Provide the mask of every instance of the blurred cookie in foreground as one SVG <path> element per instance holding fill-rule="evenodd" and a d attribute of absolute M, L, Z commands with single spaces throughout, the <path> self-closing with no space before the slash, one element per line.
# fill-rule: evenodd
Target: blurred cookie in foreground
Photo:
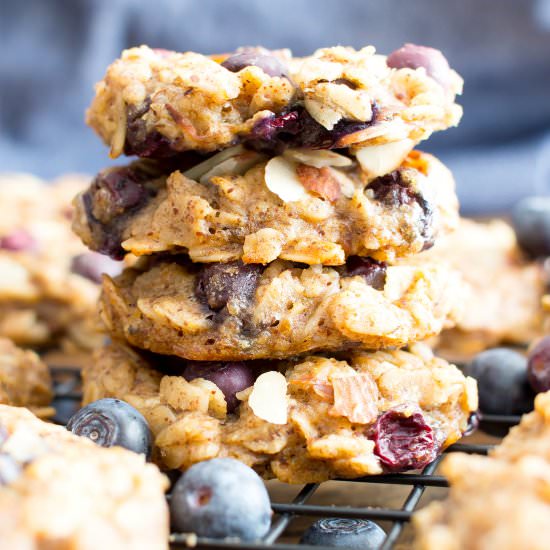
<path fill-rule="evenodd" d="M 53 410 L 50 406 L 52 399 L 52 385 L 48 368 L 33 351 L 19 349 L 8 339 L 0 338 L 0 403 L 20 407 L 27 407 L 36 415 L 41 417 L 52 416 Z"/>
<path fill-rule="evenodd" d="M 103 448 L 86 439 L 73 435 L 62 427 L 40 421 L 25 409 L 0 405 L 0 541 L 2 548 L 19 549 L 47 548 L 51 550 L 87 550 L 98 548 L 128 550 L 167 549 L 169 532 L 167 503 L 164 494 L 169 483 L 154 465 L 146 463 L 144 457 L 119 447 Z"/>
<path fill-rule="evenodd" d="M 451 266 L 460 271 L 467 286 L 463 314 L 458 321 L 455 328 L 445 331 L 438 337 L 436 346 L 440 354 L 455 360 L 467 359 L 482 350 L 501 344 L 526 345 L 544 333 L 544 315 L 542 300 L 548 286 L 548 272 L 542 259 L 529 259 L 518 245 L 513 229 L 505 221 L 495 220 L 483 223 L 463 218 L 456 232 L 439 241 L 432 250 L 420 255 L 420 258 L 432 258 L 449 262 Z"/>
<path fill-rule="evenodd" d="M 20 345 L 34 347 L 63 347 L 70 350 L 86 350 L 97 346 L 102 339 L 95 309 L 102 271 L 114 274 L 119 271 L 118 264 L 98 254 L 90 253 L 71 231 L 72 210 L 71 198 L 89 182 L 84 176 L 66 176 L 49 184 L 28 174 L 1 174 L 0 179 L 0 336 L 8 337 Z"/>
<path fill-rule="evenodd" d="M 536 396 L 535 411 L 523 416 L 520 424 L 512 429 L 507 437 L 486 457 L 453 453 L 444 460 L 441 469 L 450 482 L 450 494 L 444 501 L 432 503 L 412 516 L 416 532 L 415 550 L 505 550 L 546 550 L 550 537 L 550 524 L 547 519 L 550 512 L 550 392 Z"/>
<path fill-rule="evenodd" d="M 207 363 L 191 362 L 172 357 L 140 352 L 120 343 L 114 343 L 95 352 L 94 361 L 83 371 L 85 404 L 108 397 L 124 400 L 140 411 L 149 423 L 154 437 L 153 459 L 166 469 L 187 469 L 195 463 L 219 456 L 235 458 L 254 468 L 260 475 L 290 483 L 318 482 L 337 477 L 350 478 L 422 468 L 470 429 L 470 417 L 478 408 L 476 382 L 462 374 L 458 368 L 434 356 L 427 346 L 419 344 L 406 351 L 352 352 L 335 356 L 312 356 L 282 361 Z"/>

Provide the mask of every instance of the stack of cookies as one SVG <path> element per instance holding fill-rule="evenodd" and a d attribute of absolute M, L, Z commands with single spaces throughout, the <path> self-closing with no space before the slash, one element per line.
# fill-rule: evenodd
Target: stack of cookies
<path fill-rule="evenodd" d="M 417 257 L 458 225 L 458 205 L 450 172 L 434 157 L 413 149 L 433 132 L 457 124 L 462 112 L 454 100 L 463 83 L 439 51 L 409 44 L 385 57 L 373 49 L 327 48 L 297 59 L 288 52 L 249 48 L 214 57 L 140 47 L 125 51 L 98 85 L 87 121 L 111 148 L 111 156 L 136 155 L 142 158 L 126 166 L 105 169 L 76 200 L 75 231 L 90 248 L 119 260 L 130 253 L 139 259 L 115 279 L 104 275 L 100 311 L 112 339 L 84 372 L 85 403 L 110 396 L 128 401 L 145 415 L 155 436 L 154 459 L 165 469 L 185 469 L 197 462 L 219 456 L 237 457 L 265 477 L 297 483 L 419 469 L 466 432 L 478 403 L 475 383 L 419 342 L 451 326 L 461 311 L 460 276 L 444 265 Z"/>

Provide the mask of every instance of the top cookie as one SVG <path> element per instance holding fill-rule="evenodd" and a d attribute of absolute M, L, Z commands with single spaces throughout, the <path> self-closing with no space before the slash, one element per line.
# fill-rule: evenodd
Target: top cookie
<path fill-rule="evenodd" d="M 87 114 L 87 122 L 111 148 L 110 155 L 115 158 L 122 154 L 158 158 L 169 157 L 185 151 L 209 153 L 243 141 L 260 151 L 279 152 L 288 146 L 324 149 L 351 147 L 356 151 L 368 146 L 399 142 L 397 149 L 407 152 L 433 132 L 457 125 L 463 112 L 454 97 L 462 91 L 462 80 L 438 50 L 409 44 L 387 56 L 375 54 L 374 47 L 368 46 L 358 51 L 345 47 L 324 48 L 305 58 L 292 58 L 290 51 L 269 51 L 262 48 L 242 48 L 234 54 L 210 57 L 191 52 L 180 53 L 143 46 L 127 50 L 108 69 L 105 77 L 96 87 L 96 95 Z"/>

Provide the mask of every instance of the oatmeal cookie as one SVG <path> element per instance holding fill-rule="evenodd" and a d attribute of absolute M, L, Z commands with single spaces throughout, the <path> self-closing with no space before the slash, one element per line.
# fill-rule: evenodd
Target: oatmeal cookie
<path fill-rule="evenodd" d="M 85 403 L 106 397 L 115 397 L 127 401 L 144 414 L 154 434 L 154 458 L 165 468 L 185 469 L 197 462 L 216 457 L 234 457 L 252 467 L 265 478 L 275 477 L 289 483 L 319 482 L 332 478 L 348 478 L 420 468 L 432 460 L 446 447 L 457 440 L 467 430 L 470 413 L 477 409 L 476 381 L 464 377 L 457 368 L 434 356 L 426 345 L 416 345 L 409 351 L 353 352 L 337 358 L 313 356 L 291 361 L 251 363 L 249 382 L 234 382 L 230 395 L 228 379 L 243 371 L 230 363 L 219 386 L 209 380 L 208 367 L 172 357 L 141 354 L 118 342 L 97 351 L 93 362 L 83 371 Z"/>
<path fill-rule="evenodd" d="M 380 177 L 371 177 L 357 166 L 349 157 L 327 151 L 289 149 L 282 155 L 266 160 L 265 156 L 236 146 L 184 172 L 176 171 L 168 176 L 157 175 L 151 162 L 138 162 L 126 167 L 110 168 L 100 173 L 88 189 L 76 199 L 75 230 L 91 249 L 119 258 L 130 252 L 136 255 L 144 255 L 165 251 L 187 251 L 194 262 L 223 262 L 241 259 L 246 263 L 268 263 L 278 258 L 310 264 L 341 265 L 349 255 L 370 256 L 383 261 L 414 254 L 431 247 L 436 240 L 455 229 L 458 224 L 458 206 L 452 174 L 434 156 L 416 151 L 411 152 L 399 167 Z"/>
<path fill-rule="evenodd" d="M 86 439 L 75 436 L 62 427 L 42 422 L 25 409 L 0 405 L 0 547 L 8 549 L 90 550 L 98 548 L 128 550 L 168 550 L 168 511 L 164 495 L 168 482 L 153 464 L 146 464 L 143 457 L 119 447 L 103 448 Z"/>
<path fill-rule="evenodd" d="M 459 314 L 461 306 L 461 282 L 457 273 L 437 264 L 418 266 L 389 266 L 367 258 L 351 257 L 345 267 L 336 268 L 317 266 L 306 267 L 278 260 L 266 266 L 236 262 L 221 264 L 191 264 L 186 257 L 146 258 L 140 267 L 126 270 L 115 280 L 105 276 L 100 306 L 102 317 L 111 335 L 139 348 L 195 360 L 246 360 L 266 358 L 283 358 L 313 351 L 337 351 L 350 348 L 377 349 L 402 346 L 438 333 Z"/>
<path fill-rule="evenodd" d="M 49 406 L 52 400 L 51 380 L 48 368 L 33 351 L 19 349 L 8 339 L 0 338 L 0 403 L 10 405 L 29 408 L 37 415 L 43 417 L 53 415 L 53 409 Z"/>
<path fill-rule="evenodd" d="M 410 149 L 433 132 L 457 125 L 463 111 L 455 102 L 455 95 L 462 92 L 462 80 L 438 50 L 408 44 L 388 56 L 376 55 L 372 45 L 357 51 L 346 47 L 324 48 L 305 58 L 293 58 L 288 50 L 271 52 L 261 48 L 243 48 L 234 54 L 209 57 L 192 52 L 180 53 L 143 46 L 126 50 L 107 70 L 105 78 L 96 85 L 96 95 L 87 114 L 87 122 L 109 146 L 112 158 L 123 154 L 157 158 L 172 156 L 185 151 L 213 152 L 243 141 L 260 150 L 279 151 L 287 146 L 323 149 L 367 146 L 399 143 L 398 149 Z"/>
<path fill-rule="evenodd" d="M 89 349 L 100 344 L 102 339 L 95 311 L 101 272 L 105 270 L 114 274 L 120 270 L 113 261 L 101 255 L 88 252 L 71 230 L 72 207 L 70 199 L 88 183 L 85 177 L 68 176 L 50 184 L 25 174 L 2 174 L 0 181 L 0 335 L 11 339 L 18 344 L 28 346 L 41 346 L 62 345 L 77 349 Z"/>
<path fill-rule="evenodd" d="M 437 350 L 441 355 L 456 360 L 466 359 L 484 349 L 502 344 L 526 344 L 544 333 L 541 300 L 548 283 L 548 274 L 541 262 L 527 260 L 518 246 L 512 229 L 505 221 L 498 220 L 482 223 L 464 219 L 456 232 L 440 240 L 432 250 L 417 256 L 419 262 L 430 260 L 446 261 L 454 268 L 460 271 L 467 286 L 463 313 L 455 327 L 442 333 L 438 339 Z"/>
<path fill-rule="evenodd" d="M 522 420 L 486 458 L 453 453 L 444 460 L 442 467 L 443 474 L 448 477 L 451 485 L 449 497 L 443 502 L 433 503 L 414 515 L 414 522 L 417 533 L 416 549 L 421 550 L 514 550 L 518 548 L 529 550 L 546 550 L 550 537 L 550 525 L 547 520 L 550 513 L 550 391 L 536 396 L 534 411 L 523 416 Z"/>

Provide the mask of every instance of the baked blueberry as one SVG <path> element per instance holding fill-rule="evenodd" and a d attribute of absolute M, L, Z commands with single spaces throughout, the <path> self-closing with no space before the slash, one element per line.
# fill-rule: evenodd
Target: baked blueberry
<path fill-rule="evenodd" d="M 120 446 L 150 458 L 151 451 L 152 437 L 148 424 L 142 414 L 126 402 L 111 398 L 104 398 L 87 405 L 72 416 L 67 424 L 67 429 L 77 435 L 85 437 L 104 447 Z"/>
<path fill-rule="evenodd" d="M 319 520 L 314 523 L 305 531 L 300 540 L 301 544 L 320 546 L 344 547 L 353 550 L 377 550 L 381 546 L 385 539 L 386 535 L 383 529 L 375 523 L 369 520 L 346 518 L 329 518 Z"/>
<path fill-rule="evenodd" d="M 534 391 L 538 393 L 550 390 L 550 336 L 546 336 L 536 343 L 528 355 L 527 374 L 529 382 Z"/>
<path fill-rule="evenodd" d="M 533 393 L 527 381 L 527 359 L 521 354 L 511 349 L 505 348 L 494 348 L 478 354 L 464 369 L 465 374 L 471 376 L 477 380 L 478 384 L 479 402 L 481 413 L 508 415 L 522 414 L 533 409 Z"/>
<path fill-rule="evenodd" d="M 122 263 L 113 260 L 105 255 L 90 251 L 74 256 L 71 263 L 71 271 L 99 284 L 102 282 L 102 274 L 106 274 L 113 277 L 121 273 L 122 267 Z"/>
<path fill-rule="evenodd" d="M 264 484 L 260 478 L 251 468 L 236 460 L 229 458 L 217 458 L 196 464 L 184 473 L 174 486 L 170 504 L 173 527 L 180 532 L 195 532 L 198 536 L 218 539 L 234 537 L 244 540 L 260 539 L 268 532 L 271 521 L 271 507 L 269 497 Z"/>
<path fill-rule="evenodd" d="M 514 227 L 518 241 L 521 248 L 534 257 L 550 256 L 550 197 L 534 196 L 536 197 L 528 197 L 520 201 L 513 210 L 512 215 L 512 223 Z"/>

